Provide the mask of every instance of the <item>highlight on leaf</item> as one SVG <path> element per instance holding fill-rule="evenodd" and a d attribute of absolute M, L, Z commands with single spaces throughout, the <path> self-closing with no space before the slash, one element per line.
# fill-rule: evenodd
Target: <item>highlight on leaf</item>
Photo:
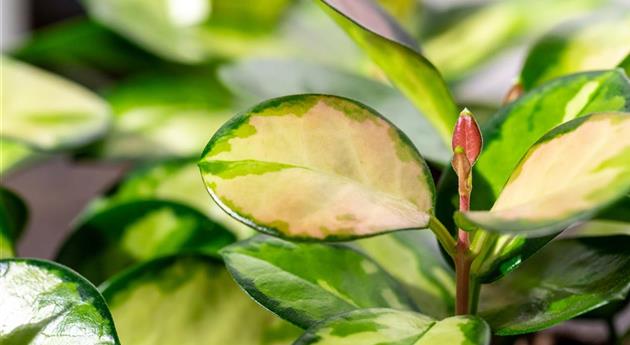
<path fill-rule="evenodd" d="M 208 189 L 214 200 L 234 217 L 261 232 L 288 238 L 319 240 L 344 240 L 404 229 L 420 229 L 428 226 L 433 209 L 434 187 L 431 175 L 424 161 L 405 135 L 373 110 L 350 99 L 324 95 L 296 95 L 266 101 L 235 117 L 218 131 L 208 144 L 199 163 L 202 175 Z"/>

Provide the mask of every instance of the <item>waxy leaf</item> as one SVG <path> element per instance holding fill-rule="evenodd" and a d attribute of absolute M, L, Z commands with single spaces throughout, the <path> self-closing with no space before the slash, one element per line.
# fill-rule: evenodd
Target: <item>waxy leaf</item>
<path fill-rule="evenodd" d="M 26 204 L 15 194 L 9 190 L 3 187 L 0 187 L 0 259 L 11 257 L 15 255 L 14 245 L 20 236 L 26 224 L 28 216 L 28 210 Z"/>
<path fill-rule="evenodd" d="M 54 345 L 58 344 L 71 345 L 120 345 L 109 310 L 103 298 L 92 284 L 74 272 L 60 265 L 51 262 L 32 259 L 2 259 L 0 263 L 0 332 L 0 343 L 8 345 L 24 345 L 31 344 Z"/>
<path fill-rule="evenodd" d="M 356 241 L 357 246 L 400 283 L 422 313 L 435 318 L 443 318 L 453 314 L 454 308 L 455 284 L 454 272 L 447 263 L 442 260 L 437 242 L 433 234 L 428 232 L 411 231 L 388 234 Z"/>
<path fill-rule="evenodd" d="M 542 37 L 531 49 L 526 60 L 521 74 L 520 81 L 525 89 L 530 89 L 546 81 L 562 75 L 591 70 L 609 69 L 618 66 L 630 52 L 630 22 L 630 14 L 627 10 L 616 13 L 603 12 L 592 17 L 565 24 Z"/>
<path fill-rule="evenodd" d="M 282 237 L 321 240 L 344 240 L 398 230 L 427 227 L 433 207 L 433 181 L 425 163 L 406 136 L 374 111 L 354 101 L 333 96 L 317 95 L 296 95 L 266 101 L 246 112 L 235 117 L 218 131 L 208 144 L 199 163 L 203 178 L 214 200 L 234 217 L 262 232 Z"/>
<path fill-rule="evenodd" d="M 496 115 L 482 130 L 484 141 L 484 149 L 478 160 L 473 173 L 473 191 L 471 197 L 471 210 L 487 210 L 491 208 L 497 196 L 528 149 L 542 136 L 555 127 L 565 122 L 594 112 L 630 110 L 630 82 L 621 70 L 581 73 L 553 80 L 527 93 L 514 102 L 503 108 Z M 479 255 L 475 265 L 484 266 L 475 272 L 485 279 L 495 279 L 508 272 L 519 262 L 523 260 L 544 245 L 552 237 L 527 240 L 519 237 L 497 235 L 478 231 L 473 242 L 481 243 L 495 243 L 487 245 L 488 253 L 497 253 L 491 256 Z M 439 219 L 443 221 L 448 228 L 454 229 L 456 225 L 449 221 L 457 208 L 457 180 L 454 173 L 447 171 L 440 181 L 436 211 Z"/>
<path fill-rule="evenodd" d="M 141 167 L 131 172 L 104 201 L 103 207 L 111 207 L 118 203 L 123 203 L 133 201 L 153 199 L 171 201 L 193 208 L 205 214 L 209 219 L 231 231 L 240 238 L 250 237 L 253 232 L 250 228 L 232 218 L 215 204 L 208 202 L 208 194 L 202 180 L 195 159 L 172 159 L 149 164 Z"/>
<path fill-rule="evenodd" d="M 131 268 L 116 276 L 104 284 L 101 288 L 111 310 L 122 343 L 126 345 L 196 345 L 200 344 L 217 345 L 233 344 L 246 345 L 287 345 L 299 335 L 299 329 L 269 313 L 254 302 L 236 285 L 220 261 L 211 257 L 200 255 L 179 255 L 154 260 Z"/>
<path fill-rule="evenodd" d="M 411 312 L 388 309 L 361 309 L 330 318 L 312 327 L 293 344 L 296 345 L 310 345 L 314 344 L 329 345 L 432 345 L 440 344 L 457 345 L 490 345 L 490 329 L 485 321 L 477 317 L 471 316 L 457 316 L 438 321 L 424 315 Z"/>
<path fill-rule="evenodd" d="M 291 94 L 310 93 L 332 94 L 352 99 L 368 105 L 382 114 L 398 128 L 404 128 L 405 133 L 428 161 L 443 165 L 448 163 L 451 153 L 448 147 L 424 117 L 418 116 L 417 111 L 409 101 L 395 89 L 381 82 L 360 75 L 329 67 L 297 60 L 275 59 L 249 59 L 232 63 L 219 68 L 219 76 L 226 85 L 248 105 L 259 103 L 265 100 Z"/>
<path fill-rule="evenodd" d="M 183 252 L 199 252 L 217 255 L 220 249 L 235 240 L 234 236 L 223 227 L 211 221 L 202 213 L 186 206 L 172 202 L 156 200 L 143 200 L 117 204 L 112 207 L 86 213 L 77 228 L 64 244 L 58 255 L 58 261 L 74 268 L 93 282 L 99 283 L 132 264 L 158 257 Z"/>
<path fill-rule="evenodd" d="M 1 104 L 2 122 L 0 129 L 0 137 L 17 140 L 42 150 L 53 150 L 68 149 L 83 146 L 104 134 L 109 125 L 109 111 L 105 103 L 94 94 L 80 86 L 39 69 L 5 57 L 0 57 L 2 65 L 2 75 L 1 82 L 3 99 Z"/>
<path fill-rule="evenodd" d="M 512 175 L 490 211 L 473 211 L 460 214 L 467 220 L 486 230 L 535 236 L 552 234 L 560 231 L 574 223 L 591 218 L 599 211 L 612 203 L 625 197 L 630 191 L 630 113 L 600 113 L 570 121 L 556 128 L 543 137 L 530 149 Z"/>
<path fill-rule="evenodd" d="M 317 322 L 337 314 L 357 309 L 375 307 L 388 307 L 398 309 L 413 309 L 413 305 L 399 285 L 372 260 L 356 251 L 344 246 L 312 243 L 294 243 L 267 236 L 261 235 L 225 248 L 222 252 L 226 265 L 234 278 L 248 294 L 261 304 L 281 317 L 303 328 L 309 327 Z"/>
<path fill-rule="evenodd" d="M 446 144 L 450 143 L 451 133 L 458 114 L 456 105 L 448 88 L 437 69 L 422 55 L 406 46 L 386 38 L 369 30 L 354 20 L 348 17 L 328 0 L 320 0 L 324 9 L 347 33 L 385 73 L 395 86 L 416 106 L 435 128 Z"/>
<path fill-rule="evenodd" d="M 612 236 L 606 237 L 556 240 L 531 257 L 519 268 L 501 280 L 482 288 L 481 305 L 481 316 L 491 325 L 494 332 L 501 335 L 528 333 L 547 328 L 601 306 L 611 301 L 623 300 L 630 290 L 630 236 Z"/>

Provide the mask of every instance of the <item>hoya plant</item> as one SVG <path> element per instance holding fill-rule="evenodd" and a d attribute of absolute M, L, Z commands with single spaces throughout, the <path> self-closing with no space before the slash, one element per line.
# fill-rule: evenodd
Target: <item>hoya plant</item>
<path fill-rule="evenodd" d="M 629 23 L 628 9 L 594 0 L 564 2 L 510 0 L 441 11 L 413 0 L 214 1 L 83 0 L 87 15 L 38 31 L 21 47 L 2 59 L 2 121 L 0 139 L 0 344 L 128 345 L 451 344 L 520 344 L 524 337 L 577 317 L 607 321 L 611 343 L 625 341 L 612 321 L 627 304 L 630 287 L 630 154 Z M 50 157 L 61 157 L 71 165 L 100 163 L 117 166 L 119 174 L 77 215 L 51 261 L 26 257 L 18 241 L 39 236 L 25 226 L 40 210 L 11 181 L 30 168 L 44 170 Z M 495 58 L 522 44 L 531 45 L 513 86 L 501 90 L 505 104 L 490 103 L 461 91 L 472 85 L 483 92 L 483 69 L 494 69 Z M 62 204 L 70 196 L 38 186 L 38 197 Z M 47 224 L 46 232 L 63 232 Z"/>

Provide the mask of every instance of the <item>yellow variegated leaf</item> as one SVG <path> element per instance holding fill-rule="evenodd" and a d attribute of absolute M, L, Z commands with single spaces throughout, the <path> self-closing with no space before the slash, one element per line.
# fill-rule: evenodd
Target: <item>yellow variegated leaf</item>
<path fill-rule="evenodd" d="M 551 131 L 530 149 L 512 175 L 490 211 L 475 211 L 462 214 L 466 219 L 487 230 L 539 236 L 557 232 L 577 221 L 589 219 L 606 206 L 624 197 L 630 189 L 630 113 L 601 113 L 586 117 L 575 119 Z"/>
<path fill-rule="evenodd" d="M 213 198 L 234 217 L 260 231 L 283 237 L 319 239 L 345 239 L 372 235 L 395 230 L 426 227 L 432 214 L 434 199 L 434 185 L 426 164 L 405 135 L 374 111 L 354 101 L 333 96 L 317 95 L 296 95 L 267 101 L 234 118 L 220 129 L 206 147 L 199 165 L 206 184 Z"/>

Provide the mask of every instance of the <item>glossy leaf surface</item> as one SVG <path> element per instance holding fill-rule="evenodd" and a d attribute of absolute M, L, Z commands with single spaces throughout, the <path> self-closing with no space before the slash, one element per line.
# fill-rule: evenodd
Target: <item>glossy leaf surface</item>
<path fill-rule="evenodd" d="M 440 319 L 453 314 L 454 308 L 455 284 L 454 271 L 442 260 L 437 243 L 433 234 L 429 232 L 410 231 L 383 235 L 357 241 L 358 248 L 368 254 L 370 258 L 377 262 L 383 269 L 402 284 L 405 290 L 422 313 L 428 316 Z"/>
<path fill-rule="evenodd" d="M 71 345 L 120 345 L 110 313 L 103 298 L 95 287 L 86 280 L 72 271 L 55 263 L 31 259 L 5 259 L 0 261 L 0 334 L 0 343 L 9 345 L 24 345 L 31 344 L 54 345 L 58 344 Z"/>
<path fill-rule="evenodd" d="M 474 211 L 461 214 L 469 221 L 486 230 L 534 236 L 553 234 L 578 221 L 587 220 L 612 203 L 625 197 L 630 190 L 630 113 L 600 113 L 570 121 L 552 130 L 531 148 L 517 167 L 490 211 Z"/>
<path fill-rule="evenodd" d="M 111 309 L 122 343 L 126 345 L 196 345 L 200 343 L 211 345 L 235 344 L 244 345 L 287 345 L 299 335 L 299 329 L 280 319 L 262 308 L 249 298 L 234 282 L 219 260 L 210 257 L 198 255 L 178 255 L 154 260 L 134 267 L 116 276 L 102 286 L 103 293 Z"/>
<path fill-rule="evenodd" d="M 106 157 L 145 159 L 171 157 L 197 157 L 208 137 L 231 117 L 231 95 L 217 80 L 213 66 L 205 65 L 198 67 L 176 67 L 160 69 L 128 78 L 120 82 L 106 95 L 114 113 L 113 129 L 100 148 L 98 153 Z"/>
<path fill-rule="evenodd" d="M 325 0 L 320 0 L 324 9 L 337 23 L 366 53 L 385 73 L 394 85 L 416 106 L 435 128 L 446 144 L 450 143 L 451 133 L 457 117 L 457 107 L 447 86 L 437 69 L 422 55 L 404 45 L 386 38 L 369 30 L 354 20 L 348 17 L 329 1 Z"/>
<path fill-rule="evenodd" d="M 491 325 L 494 332 L 502 335 L 528 333 L 547 328 L 615 300 L 623 300 L 630 289 L 630 254 L 628 250 L 630 243 L 630 236 L 612 236 L 578 239 L 567 239 L 554 241 L 533 256 L 514 272 L 502 279 L 482 289 L 481 304 L 481 316 Z"/>
<path fill-rule="evenodd" d="M 243 289 L 258 302 L 281 317 L 301 327 L 306 328 L 324 319 L 340 313 L 362 308 L 379 307 L 389 307 L 397 309 L 412 309 L 413 305 L 398 284 L 373 261 L 356 251 L 342 246 L 322 244 L 294 243 L 267 236 L 261 235 L 248 240 L 239 242 L 224 249 L 222 255 L 231 274 Z"/>
<path fill-rule="evenodd" d="M 438 321 L 417 313 L 387 309 L 361 309 L 330 318 L 312 327 L 300 338 L 293 344 L 298 345 L 320 344 L 325 345 L 347 345 L 353 344 L 370 345 L 429 345 L 438 344 L 461 345 L 478 345 L 490 344 L 490 330 L 488 326 L 482 319 L 472 316 L 457 316 Z"/>
<path fill-rule="evenodd" d="M 153 199 L 171 201 L 193 208 L 203 213 L 211 220 L 231 231 L 241 238 L 249 237 L 253 232 L 250 228 L 235 220 L 222 210 L 214 202 L 208 202 L 208 195 L 195 160 L 191 159 L 172 159 L 146 165 L 133 171 L 117 186 L 116 190 L 105 199 L 103 207 L 110 207 L 118 203 L 124 203 L 132 201 Z"/>
<path fill-rule="evenodd" d="M 411 103 L 395 89 L 381 82 L 353 73 L 334 68 L 298 60 L 276 59 L 249 59 L 237 61 L 221 67 L 219 71 L 220 77 L 233 92 L 242 98 L 244 103 L 253 104 L 269 99 L 291 94 L 308 93 L 331 94 L 356 100 L 373 108 L 382 114 L 396 126 L 403 129 L 413 143 L 427 160 L 445 166 L 450 158 L 450 151 L 448 147 L 425 118 L 418 115 L 417 111 Z"/>
<path fill-rule="evenodd" d="M 28 212 L 27 207 L 23 200 L 9 190 L 3 187 L 0 187 L 0 259 L 14 256 L 15 254 L 14 245 L 19 238 L 26 224 L 28 216 Z"/>
<path fill-rule="evenodd" d="M 627 43 L 630 39 L 630 11 L 621 11 L 615 14 L 606 12 L 584 19 L 565 24 L 545 35 L 532 47 L 525 61 L 520 80 L 525 89 L 530 89 L 556 77 L 573 73 L 592 70 L 610 69 L 619 65 L 630 52 L 630 47 Z"/>
<path fill-rule="evenodd" d="M 1 105 L 2 117 L 2 125 L 0 129 L 0 135 L 6 138 L 18 140 L 41 149 L 50 150 L 68 149 L 84 145 L 103 135 L 108 128 L 109 122 L 109 111 L 105 103 L 94 94 L 80 86 L 39 69 L 5 57 L 0 57 L 3 69 L 2 81 L 2 92 L 3 100 Z"/>
<path fill-rule="evenodd" d="M 85 215 L 75 231 L 64 244 L 58 255 L 58 261 L 74 268 L 93 282 L 99 283 L 132 264 L 158 257 L 181 252 L 201 252 L 216 255 L 222 247 L 234 241 L 234 236 L 222 227 L 211 221 L 200 212 L 177 203 L 155 200 L 144 200 L 118 204 L 112 207 Z"/>
<path fill-rule="evenodd" d="M 315 95 L 295 95 L 267 101 L 235 117 L 218 131 L 208 144 L 199 163 L 203 178 L 214 200 L 236 218 L 262 232 L 284 237 L 323 240 L 340 240 L 411 228 L 424 228 L 428 224 L 433 205 L 433 182 L 425 163 L 406 136 L 372 110 L 354 101 L 333 96 Z"/>

